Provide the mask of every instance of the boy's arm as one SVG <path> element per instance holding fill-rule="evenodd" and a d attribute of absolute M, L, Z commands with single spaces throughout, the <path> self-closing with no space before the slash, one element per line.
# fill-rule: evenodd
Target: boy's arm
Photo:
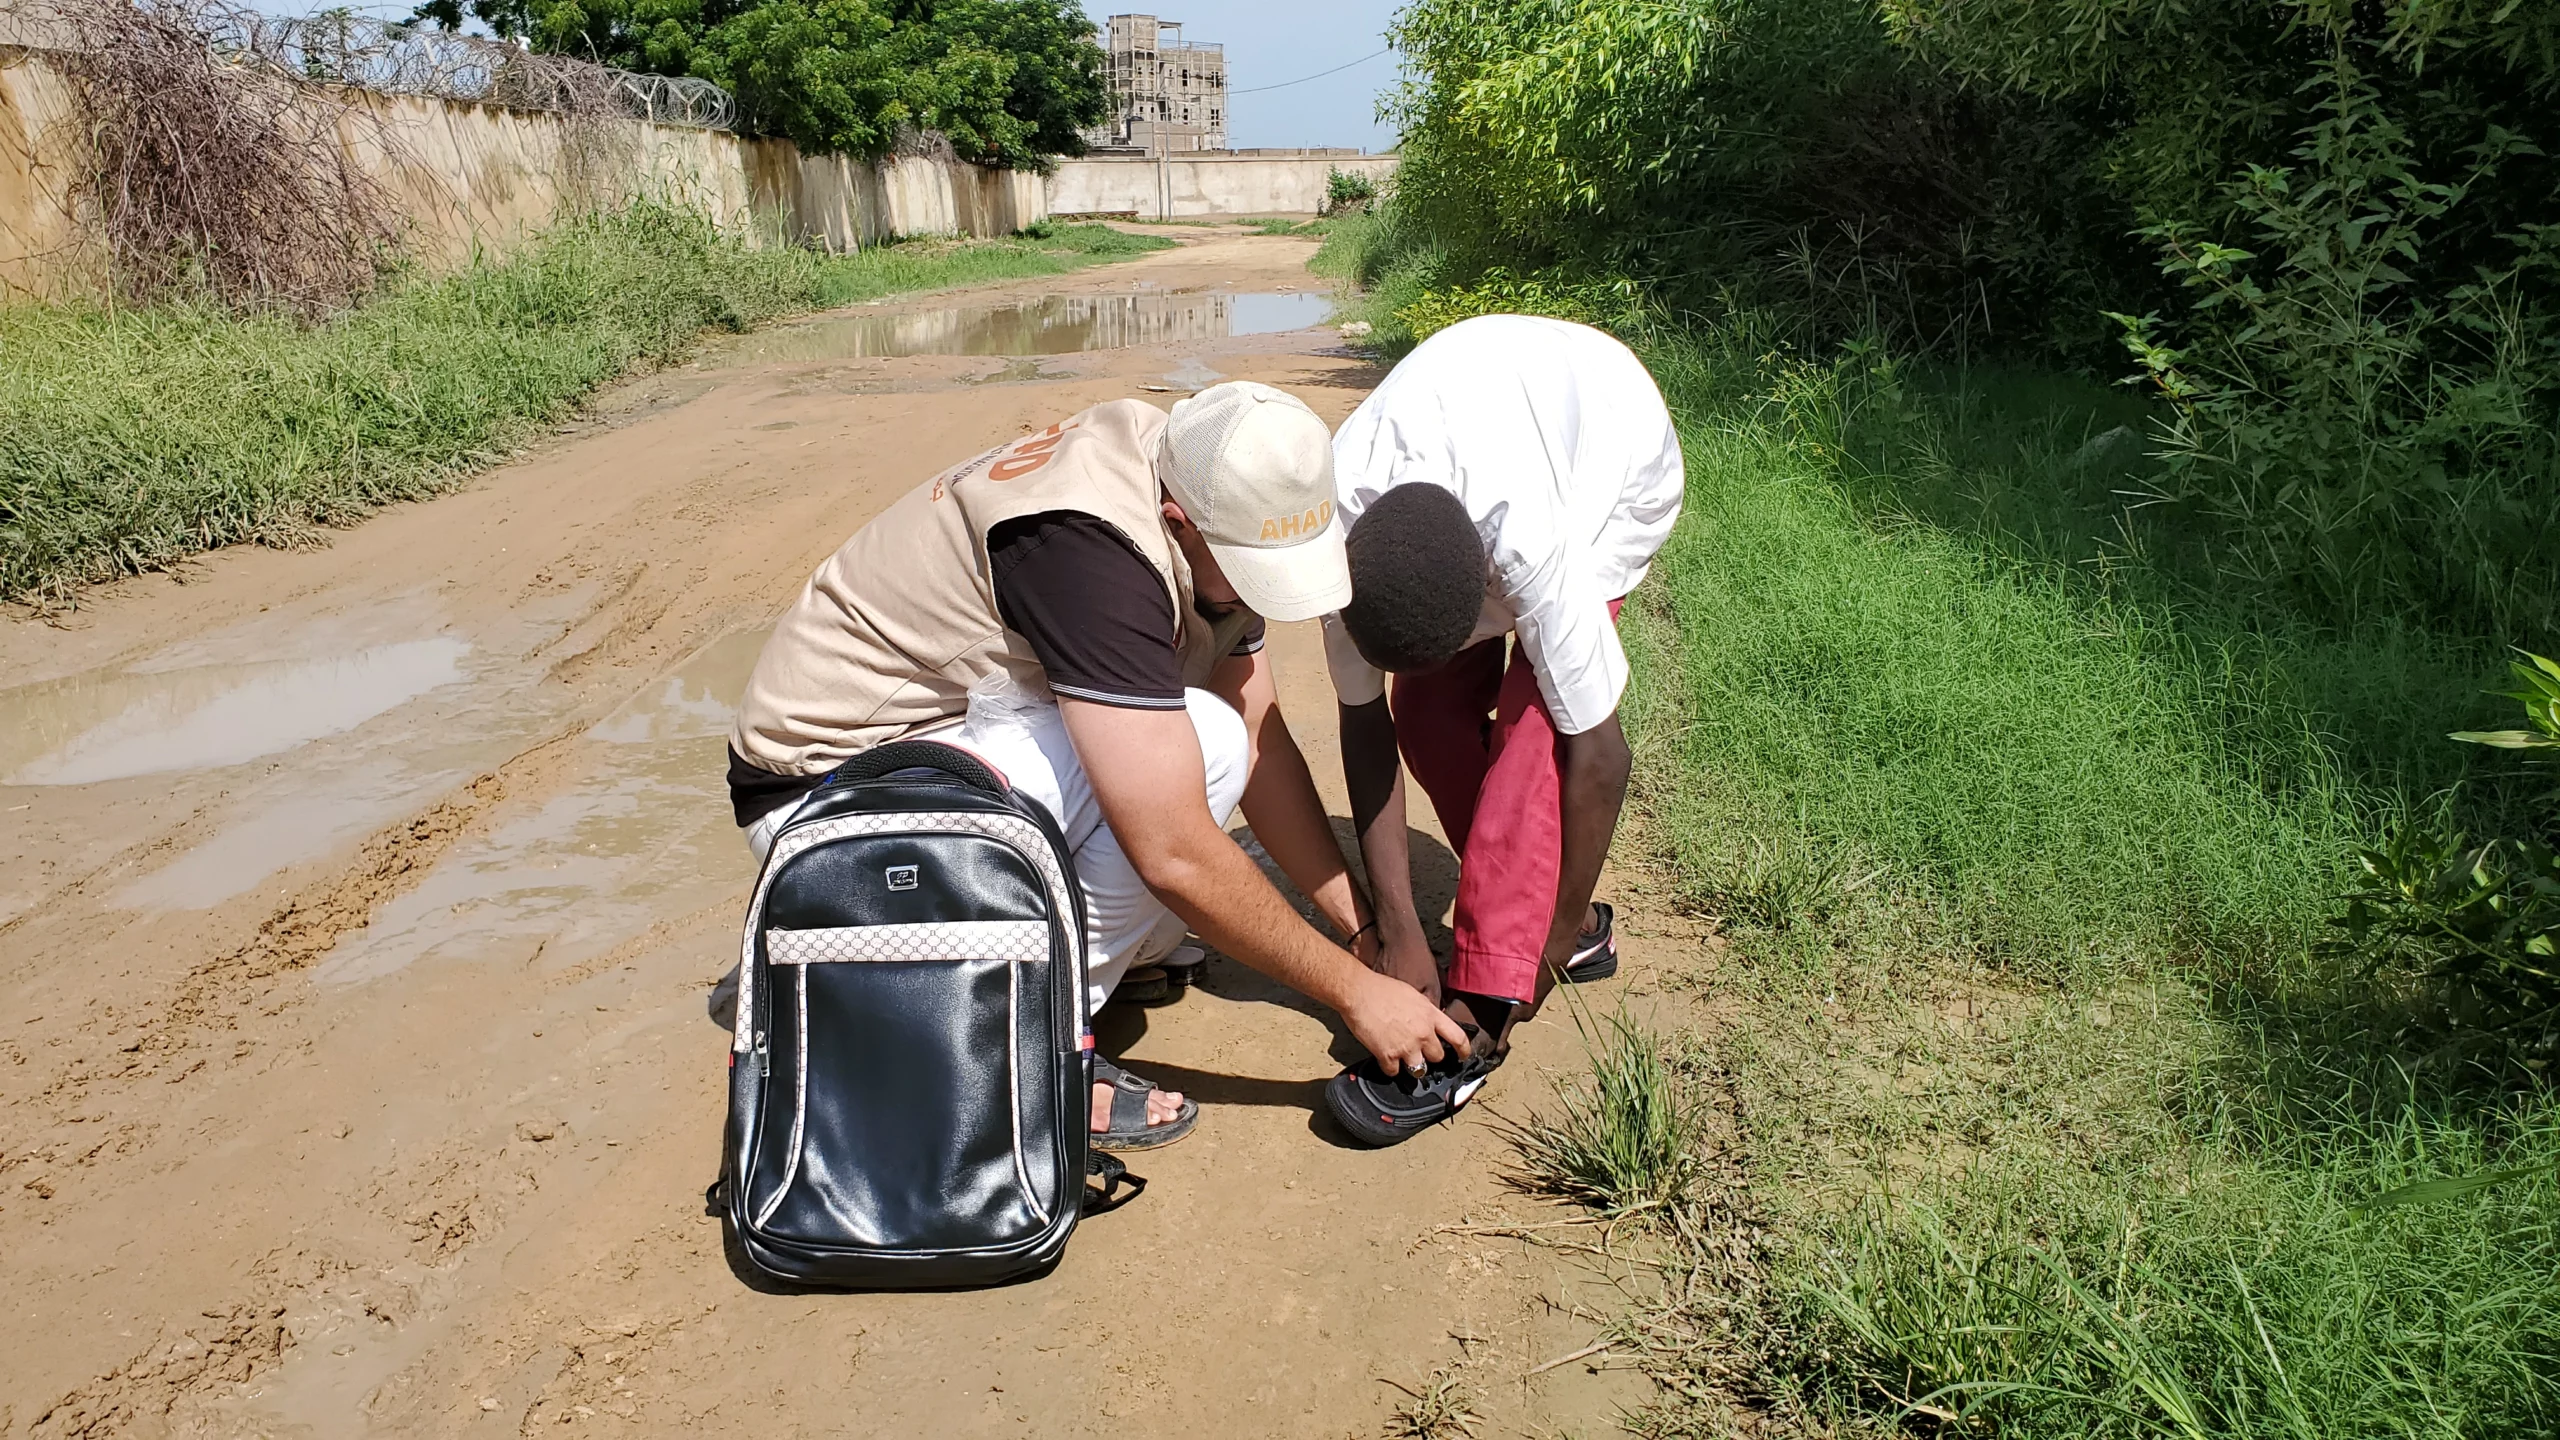
<path fill-rule="evenodd" d="M 1572 952 L 1621 814 L 1631 772 L 1631 750 L 1615 713 L 1601 724 L 1581 733 L 1558 737 L 1562 754 L 1561 799 L 1563 842 L 1556 908 L 1546 945 L 1539 986 L 1541 994 Z"/>
<path fill-rule="evenodd" d="M 1362 705 L 1338 705 L 1343 764 L 1356 829 L 1373 898 L 1379 943 L 1374 963 L 1388 975 L 1407 981 L 1436 1003 L 1441 998 L 1439 969 L 1422 929 L 1413 894 L 1405 786 L 1394 725 L 1387 701 L 1382 697 Z"/>

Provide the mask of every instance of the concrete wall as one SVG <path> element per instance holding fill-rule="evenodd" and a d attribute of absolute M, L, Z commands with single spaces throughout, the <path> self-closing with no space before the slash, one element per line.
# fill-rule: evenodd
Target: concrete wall
<path fill-rule="evenodd" d="M 904 235 L 1007 235 L 1047 216 L 1042 176 L 907 156 L 877 163 L 802 154 L 789 142 L 621 120 L 589 120 L 416 97 L 357 94 L 358 109 L 336 113 L 339 145 L 388 189 L 408 226 L 408 244 L 430 264 L 451 266 L 481 248 L 503 249 L 569 213 L 648 197 L 703 210 L 725 225 L 747 226 L 840 252 Z M 79 212 L 85 141 L 71 91 L 43 50 L 0 45 L 0 298 L 96 293 L 104 271 Z"/>
<path fill-rule="evenodd" d="M 1127 213 L 1150 219 L 1317 213 L 1323 207 L 1331 170 L 1361 173 L 1382 184 L 1395 171 L 1396 156 L 1275 158 L 1246 155 L 1201 154 L 1158 157 L 1094 157 L 1061 161 L 1047 183 L 1047 211 L 1052 214 Z"/>
<path fill-rule="evenodd" d="M 96 259 L 73 220 L 72 195 L 81 143 L 79 122 L 70 92 L 58 72 L 41 65 L 13 62 L 9 50 L 0 49 L 0 300 L 84 289 L 97 279 Z"/>

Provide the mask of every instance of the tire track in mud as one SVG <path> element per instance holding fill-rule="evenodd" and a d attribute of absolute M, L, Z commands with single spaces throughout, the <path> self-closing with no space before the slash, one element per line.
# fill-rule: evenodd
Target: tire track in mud
<path fill-rule="evenodd" d="M 365 837 L 346 864 L 293 888 L 247 935 L 188 968 L 159 995 L 133 995 L 103 1005 L 75 1025 L 72 1038 L 37 1049 L 12 1037 L 0 1041 L 0 1064 L 25 1065 L 52 1049 L 64 1056 L 51 1076 L 32 1078 L 0 1120 L 0 1187 L 15 1185 L 34 1201 L 53 1202 L 102 1159 L 147 1150 L 162 1124 L 135 1089 L 149 1081 L 181 1085 L 203 1072 L 227 1070 L 294 1037 L 274 1024 L 310 993 L 287 982 L 326 957 L 342 936 L 366 927 L 380 908 L 419 885 L 457 845 L 482 830 L 504 802 L 541 795 L 574 763 L 574 741 L 628 695 L 628 685 L 595 686 L 610 672 L 654 673 L 636 652 L 660 632 L 688 590 L 682 580 L 644 562 L 614 568 L 602 592 L 526 659 L 550 662 L 536 684 L 584 687 L 588 693 L 540 739 L 431 804 Z M 3 935 L 38 917 L 61 918 L 66 904 L 84 901 L 97 883 L 186 843 L 212 808 L 202 806 L 137 849 L 126 849 L 0 930 Z M 1 1187 L 0 1209 L 14 1196 Z"/>
<path fill-rule="evenodd" d="M 99 1035 L 136 1007 L 84 1022 L 78 1029 L 89 1038 L 29 1100 L 11 1108 L 10 1125 L 0 1135 L 0 1177 L 31 1166 L 45 1172 L 21 1184 L 46 1200 L 56 1197 L 64 1174 L 87 1169 L 104 1153 L 134 1150 L 157 1126 L 149 1120 L 111 1115 L 93 1104 L 102 1088 L 126 1092 L 148 1080 L 180 1084 L 223 1060 L 223 1038 L 235 1036 L 227 1058 L 237 1063 L 256 1052 L 259 1038 L 241 1036 L 245 1028 L 286 1015 L 308 992 L 280 993 L 285 981 L 324 958 L 343 935 L 368 925 L 377 908 L 419 884 L 443 856 L 481 825 L 508 796 L 538 790 L 558 766 L 560 751 L 585 728 L 580 723 L 546 738 L 416 814 L 378 831 L 359 845 L 350 863 L 293 891 L 247 938 L 187 970 L 164 1001 L 145 1007 L 135 1028 Z M 104 1140 L 71 1127 L 112 1121 Z"/>
<path fill-rule="evenodd" d="M 113 1030 L 131 1005 L 80 1026 L 87 1040 L 31 1102 L 12 1109 L 12 1134 L 0 1148 L 0 1175 L 25 1167 L 39 1172 L 26 1188 L 48 1202 L 103 1155 L 144 1150 L 159 1124 L 147 1119 L 117 1119 L 109 1112 L 139 1107 L 100 1102 L 102 1088 L 127 1096 L 146 1081 L 182 1084 L 225 1058 L 224 1040 L 258 1029 L 264 1041 L 309 992 L 283 988 L 327 956 L 343 936 L 368 925 L 379 908 L 420 884 L 457 845 L 486 828 L 505 801 L 541 795 L 575 762 L 574 744 L 593 722 L 583 715 L 435 802 L 365 838 L 347 863 L 294 889 L 249 935 L 185 971 L 163 1001 L 143 1008 L 138 1026 Z M 171 1333 L 166 1327 L 124 1362 L 55 1398 L 24 1432 L 33 1440 L 85 1440 L 181 1425 L 286 1361 L 297 1344 L 297 1321 L 336 1277 L 379 1270 L 380 1264 L 292 1247 L 271 1253 L 251 1269 L 241 1295 Z M 540 1188 L 541 1161 L 562 1151 L 566 1124 L 528 1121 L 493 1152 L 454 1142 L 368 1178 L 357 1204 L 391 1226 L 408 1261 L 437 1271 L 453 1268 L 515 1200 Z M 701 925 L 719 906 L 664 922 L 579 968 L 583 978 L 643 950 L 672 931 Z M 399 1325 L 411 1307 L 397 1302 L 389 1313 L 369 1302 L 362 1308 L 382 1323 Z M 616 623 L 623 650 L 650 627 Z M 227 1053 L 245 1060 L 258 1046 L 244 1036 Z M 633 586 L 626 582 L 612 599 L 625 602 Z M 86 1127 L 110 1120 L 103 1137 Z M 624 611 L 618 602 L 589 611 Z"/>
<path fill-rule="evenodd" d="M 148 1421 L 166 1420 L 183 1396 L 224 1384 L 244 1384 L 281 1361 L 295 1342 L 284 1322 L 285 1304 L 261 1299 L 205 1314 L 215 1325 L 195 1328 L 155 1345 L 111 1373 L 58 1399 L 36 1416 L 29 1433 L 40 1440 L 86 1440 L 129 1433 Z"/>
<path fill-rule="evenodd" d="M 692 937 L 722 922 L 734 925 L 743 908 L 744 886 L 739 893 L 713 901 L 686 914 L 654 920 L 639 933 L 590 958 L 563 968 L 545 979 L 546 989 L 557 990 L 570 988 L 623 965 L 677 939 Z"/>
<path fill-rule="evenodd" d="M 245 1277 L 244 1297 L 199 1312 L 201 1319 L 170 1335 L 165 1328 L 127 1361 L 54 1399 L 30 1424 L 29 1440 L 84 1440 L 150 1430 L 192 1417 L 199 1423 L 183 1428 L 221 1431 L 220 1419 L 209 1413 L 190 1417 L 181 1412 L 226 1398 L 288 1360 L 300 1342 L 344 1332 L 332 1323 L 347 1316 L 398 1330 L 421 1316 L 418 1273 L 449 1272 L 464 1263 L 466 1250 L 500 1226 L 511 1206 L 541 1189 L 543 1172 L 574 1143 L 572 1127 L 557 1119 L 519 1120 L 503 1144 L 450 1141 L 412 1159 L 379 1169 L 334 1201 L 347 1209 L 326 1252 L 294 1243 L 271 1251 Z M 405 1259 L 410 1280 L 389 1278 Z"/>
<path fill-rule="evenodd" d="M 201 803 L 183 817 L 167 824 L 159 833 L 136 847 L 116 851 L 80 873 L 61 881 L 18 914 L 0 923 L 0 940 L 5 940 L 23 927 L 64 907 L 67 903 L 87 899 L 93 887 L 110 874 L 124 874 L 143 867 L 156 858 L 192 846 L 213 806 Z"/>
<path fill-rule="evenodd" d="M 29 1440 L 102 1440 L 106 1437 L 161 1431 L 187 1401 L 246 1384 L 283 1362 L 297 1343 L 289 1319 L 292 1298 L 357 1268 L 343 1260 L 300 1254 L 270 1255 L 252 1270 L 249 1298 L 201 1311 L 197 1321 L 170 1335 L 166 1327 L 130 1359 L 88 1383 L 68 1391 L 37 1412 L 28 1429 Z"/>

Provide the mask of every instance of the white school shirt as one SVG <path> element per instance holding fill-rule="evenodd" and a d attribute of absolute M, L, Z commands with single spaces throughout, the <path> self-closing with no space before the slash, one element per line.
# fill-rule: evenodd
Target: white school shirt
<path fill-rule="evenodd" d="M 1377 497 L 1398 484 L 1433 483 L 1456 494 L 1474 522 L 1486 556 L 1486 596 L 1470 645 L 1515 631 L 1559 733 L 1582 734 L 1615 714 L 1629 669 L 1607 607 L 1641 582 L 1680 512 L 1685 470 L 1671 419 L 1650 374 L 1626 346 L 1595 328 L 1539 317 L 1496 315 L 1470 319 L 1442 330 L 1411 352 L 1340 428 L 1333 443 L 1340 519 L 1349 528 Z M 1335 614 L 1324 619 L 1328 665 L 1341 703 L 1366 704 L 1384 694 L 1384 677 L 1358 653 Z"/>

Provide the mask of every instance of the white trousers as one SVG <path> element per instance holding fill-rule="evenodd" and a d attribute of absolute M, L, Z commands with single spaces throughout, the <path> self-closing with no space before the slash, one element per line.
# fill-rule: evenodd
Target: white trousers
<path fill-rule="evenodd" d="M 934 733 L 929 738 L 967 748 L 1000 770 L 1015 789 L 1040 800 L 1060 826 L 1073 856 L 1087 911 L 1089 1006 L 1098 1011 L 1127 970 L 1162 957 L 1179 943 L 1188 927 L 1145 886 L 1108 825 L 1055 705 L 1030 701 L 992 711 L 975 708 L 961 727 Z M 1220 698 L 1202 689 L 1186 691 L 1186 710 L 1197 735 L 1205 764 L 1202 782 L 1210 814 L 1223 829 L 1239 805 L 1249 777 L 1250 755 L 1243 719 Z M 746 841 L 760 862 L 795 807 L 785 806 L 748 828 Z"/>

